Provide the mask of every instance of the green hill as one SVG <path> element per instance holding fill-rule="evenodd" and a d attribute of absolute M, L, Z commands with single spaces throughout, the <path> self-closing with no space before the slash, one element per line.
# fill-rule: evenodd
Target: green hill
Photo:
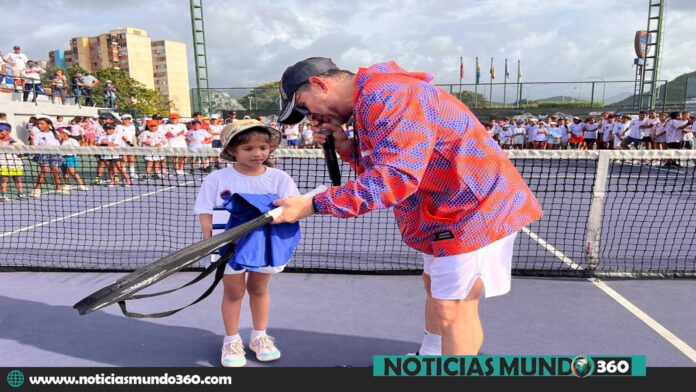
<path fill-rule="evenodd" d="M 696 96 L 696 83 L 692 83 L 689 87 L 687 82 L 690 76 L 696 76 L 696 71 L 684 74 L 672 80 L 668 81 L 666 85 L 661 85 L 658 89 L 658 93 L 657 97 L 658 105 L 661 105 L 666 87 L 666 104 L 671 105 L 682 105 L 685 100 L 687 89 L 688 87 L 691 96 Z M 630 96 L 622 100 L 614 103 L 609 103 L 610 105 L 623 106 L 630 106 L 633 104 L 634 96 Z"/>

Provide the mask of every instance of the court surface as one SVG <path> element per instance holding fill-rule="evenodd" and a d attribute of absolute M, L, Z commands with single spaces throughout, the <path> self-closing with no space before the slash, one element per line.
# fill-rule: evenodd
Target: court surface
<path fill-rule="evenodd" d="M 628 280 L 514 277 L 511 294 L 482 300 L 481 312 L 485 335 L 481 354 L 612 355 L 646 355 L 648 366 L 696 366 L 696 316 L 691 299 L 696 296 L 695 279 L 634 279 Z M 220 313 L 221 285 L 207 300 L 174 316 L 156 320 L 127 319 L 115 306 L 80 317 L 71 305 L 122 276 L 126 272 L 1 272 L 0 277 L 0 366 L 218 366 L 223 331 Z M 44 267 L 56 266 L 108 270 L 115 259 L 127 268 L 136 268 L 200 239 L 197 219 L 189 209 L 201 180 L 188 176 L 155 186 L 141 181 L 126 189 L 95 186 L 83 195 L 76 191 L 67 197 L 46 192 L 40 199 L 12 200 L 0 206 L 5 217 L 0 235 L 1 266 L 36 265 L 39 257 Z M 414 353 L 422 340 L 424 299 L 421 278 L 416 275 L 387 276 L 332 274 L 281 273 L 271 280 L 271 310 L 268 330 L 284 354 L 279 361 L 262 364 L 249 355 L 248 366 L 371 366 L 373 355 Z M 611 168 L 603 214 L 601 257 L 612 260 L 607 269 L 662 268 L 692 269 L 695 261 L 693 195 L 694 166 L 672 169 L 625 163 Z M 575 162 L 557 166 L 541 160 L 522 173 L 547 214 L 518 235 L 515 246 L 517 268 L 587 268 L 584 247 L 595 169 L 592 163 Z M 390 211 L 377 211 L 356 219 L 341 220 L 327 217 L 312 217 L 304 225 L 316 225 L 314 237 L 303 232 L 303 241 L 294 254 L 306 259 L 306 267 L 345 268 L 329 256 L 337 253 L 360 268 L 419 268 L 422 259 L 417 252 L 401 249 L 397 226 L 390 223 Z M 130 306 L 134 312 L 154 312 L 186 305 L 205 289 L 204 283 L 161 298 Z M 393 246 L 400 264 L 390 264 L 386 257 L 373 255 L 359 226 L 378 231 L 377 242 Z M 181 272 L 154 288 L 163 290 L 193 278 L 194 272 Z M 241 336 L 247 339 L 252 325 L 246 300 L 240 324 Z M 158 207 L 174 200 L 187 201 L 188 207 L 164 211 Z M 65 244 L 71 235 L 90 232 L 89 241 Z M 667 228 L 650 233 L 641 229 L 657 222 Z M 163 232 L 170 229 L 182 237 L 177 243 Z M 151 224 L 154 214 L 164 225 Z"/>
<path fill-rule="evenodd" d="M 121 273 L 60 273 L 8 272 L 0 275 L 0 366 L 219 366 L 219 350 L 224 333 L 219 309 L 222 292 L 221 286 L 206 300 L 171 317 L 155 320 L 130 319 L 123 316 L 116 305 L 81 317 L 71 306 L 81 298 L 120 277 Z M 696 315 L 691 299 L 696 295 L 696 286 L 692 280 L 624 280 L 604 282 L 650 318 L 648 324 L 597 287 L 595 283 L 585 279 L 516 278 L 508 295 L 481 300 L 481 313 L 485 336 L 480 354 L 646 355 L 649 367 L 696 367 Z M 418 350 L 424 327 L 424 297 L 420 277 L 282 273 L 270 280 L 271 308 L 268 332 L 275 337 L 283 355 L 278 361 L 263 364 L 248 354 L 248 366 L 371 366 L 373 355 L 404 354 Z M 202 284 L 173 294 L 166 299 L 131 305 L 131 310 L 147 312 L 182 306 L 203 290 Z M 251 327 L 249 310 L 245 299 L 239 333 L 247 340 Z M 186 271 L 167 280 L 167 287 L 190 280 L 195 274 Z"/>

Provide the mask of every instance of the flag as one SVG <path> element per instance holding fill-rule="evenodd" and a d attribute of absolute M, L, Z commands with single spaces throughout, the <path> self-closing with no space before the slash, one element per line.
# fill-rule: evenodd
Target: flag
<path fill-rule="evenodd" d="M 480 65 L 478 57 L 476 57 L 476 84 L 479 84 L 480 82 L 481 72 Z"/>
<path fill-rule="evenodd" d="M 463 59 L 464 58 L 460 57 L 460 80 L 462 80 L 463 79 L 464 71 L 463 63 Z"/>
<path fill-rule="evenodd" d="M 510 79 L 510 75 L 508 67 L 508 62 L 506 58 L 505 60 L 505 79 L 508 80 Z"/>
<path fill-rule="evenodd" d="M 518 69 L 517 82 L 520 83 L 522 79 L 522 75 L 520 62 L 518 59 Z"/>
<path fill-rule="evenodd" d="M 495 69 L 493 59 L 492 57 L 491 62 L 491 66 L 490 71 L 492 81 L 494 78 L 495 80 Z"/>

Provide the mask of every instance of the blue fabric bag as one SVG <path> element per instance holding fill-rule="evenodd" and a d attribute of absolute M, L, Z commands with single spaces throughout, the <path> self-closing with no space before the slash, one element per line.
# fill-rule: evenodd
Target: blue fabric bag
<path fill-rule="evenodd" d="M 235 270 L 246 269 L 252 271 L 257 271 L 259 267 L 275 266 L 283 266 L 289 261 L 295 248 L 299 242 L 301 236 L 298 222 L 294 223 L 268 224 L 244 236 L 236 243 L 234 256 L 230 258 L 228 264 Z M 275 208 L 271 203 L 281 197 L 274 194 L 233 194 L 222 206 L 230 212 L 230 217 L 226 225 L 226 230 L 247 222 Z M 226 246 L 219 250 L 219 254 L 223 255 L 228 247 Z"/>

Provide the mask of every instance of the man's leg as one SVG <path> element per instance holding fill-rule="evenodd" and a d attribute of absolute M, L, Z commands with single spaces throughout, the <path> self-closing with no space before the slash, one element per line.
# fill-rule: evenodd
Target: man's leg
<path fill-rule="evenodd" d="M 465 299 L 445 300 L 434 298 L 430 295 L 429 287 L 425 288 L 429 295 L 426 299 L 426 330 L 438 334 L 442 337 L 442 355 L 477 355 L 483 341 L 483 332 L 478 311 L 478 302 L 483 286 L 481 279 L 477 278 L 471 290 Z"/>

